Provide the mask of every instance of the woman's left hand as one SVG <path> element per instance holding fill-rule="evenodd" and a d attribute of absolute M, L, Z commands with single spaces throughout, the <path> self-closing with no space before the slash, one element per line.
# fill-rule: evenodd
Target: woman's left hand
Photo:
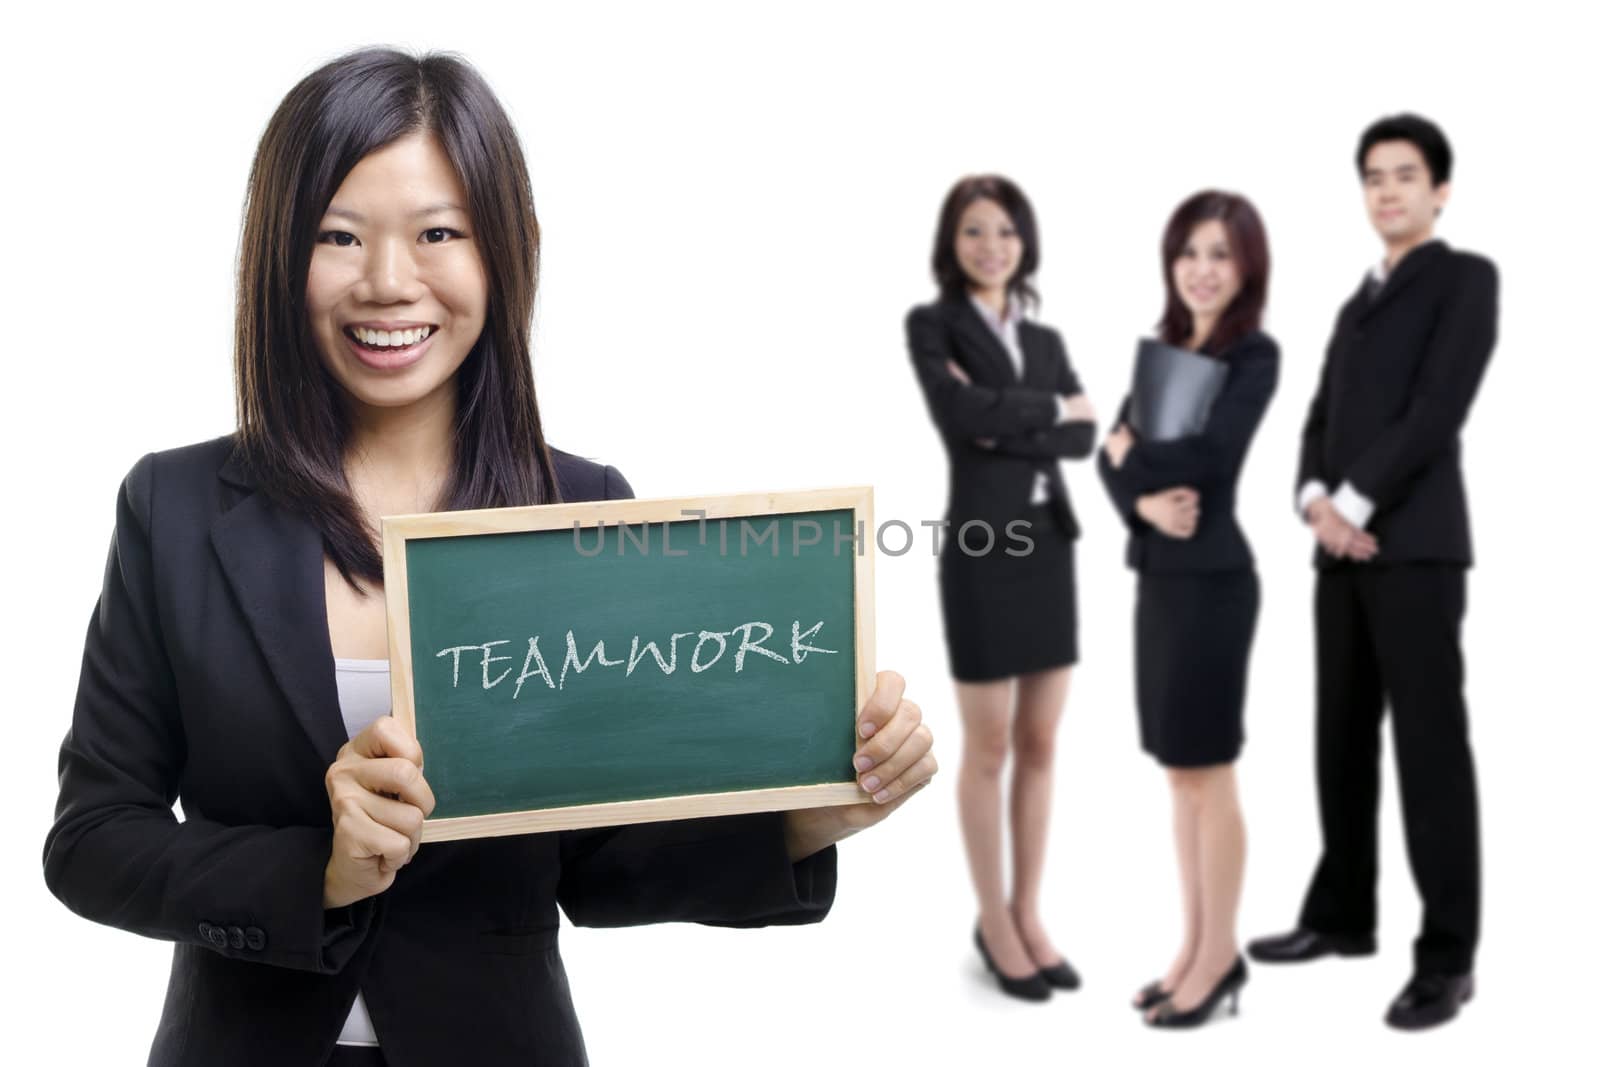
<path fill-rule="evenodd" d="M 1111 464 L 1115 468 L 1121 467 L 1129 450 L 1134 446 L 1135 439 L 1132 433 L 1125 424 L 1119 424 L 1115 430 L 1106 438 L 1103 447 Z"/>
<path fill-rule="evenodd" d="M 872 798 L 864 803 L 797 810 L 786 813 L 785 833 L 790 861 L 797 861 L 884 819 L 933 776 L 938 766 L 932 751 L 932 736 L 916 704 L 903 698 L 905 683 L 902 677 L 891 670 L 877 673 L 875 687 L 866 700 L 857 721 L 859 744 L 854 757 L 858 785 Z"/>

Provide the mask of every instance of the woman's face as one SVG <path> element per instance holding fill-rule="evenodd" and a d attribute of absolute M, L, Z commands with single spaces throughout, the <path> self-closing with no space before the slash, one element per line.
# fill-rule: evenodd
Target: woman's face
<path fill-rule="evenodd" d="M 1211 219 L 1202 222 L 1194 228 L 1172 266 L 1173 281 L 1180 298 L 1196 321 L 1213 321 L 1222 314 L 1242 288 L 1242 280 L 1228 240 L 1226 228 L 1220 220 Z"/>
<path fill-rule="evenodd" d="M 379 408 L 401 408 L 440 396 L 453 398 L 453 377 L 484 329 L 487 300 L 487 274 L 473 237 L 466 193 L 441 144 L 432 133 L 417 132 L 377 150 L 359 161 L 336 191 L 320 223 L 307 279 L 307 305 L 311 328 L 324 363 L 357 405 Z"/>
<path fill-rule="evenodd" d="M 955 241 L 956 260 L 973 288 L 983 290 L 1004 289 L 1017 271 L 1023 252 L 1023 243 L 1008 213 L 994 200 L 984 198 L 973 201 L 963 212 L 958 223 Z"/>

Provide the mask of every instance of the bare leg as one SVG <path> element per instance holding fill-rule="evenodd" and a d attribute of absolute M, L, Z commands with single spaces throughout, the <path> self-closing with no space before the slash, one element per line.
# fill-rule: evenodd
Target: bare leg
<path fill-rule="evenodd" d="M 1169 768 L 1168 777 L 1172 793 L 1174 838 L 1180 878 L 1183 938 L 1178 951 L 1160 984 L 1161 989 L 1169 993 L 1177 988 L 1192 965 L 1199 945 L 1202 917 L 1199 860 L 1199 798 L 1196 791 L 1185 787 L 1191 779 L 1183 777 L 1191 772 Z"/>
<path fill-rule="evenodd" d="M 1063 961 L 1045 930 L 1041 914 L 1040 901 L 1053 783 L 1055 742 L 1072 670 L 1068 666 L 1021 676 L 1018 681 L 1017 715 L 1013 727 L 1015 758 L 1010 801 L 1014 871 L 1011 908 L 1017 928 L 1034 964 L 1047 968 Z"/>
<path fill-rule="evenodd" d="M 1178 1011 L 1190 1010 L 1199 1004 L 1234 964 L 1239 952 L 1235 928 L 1245 860 L 1245 830 L 1238 800 L 1235 775 L 1231 763 L 1209 767 L 1171 772 L 1186 783 L 1181 787 L 1196 799 L 1198 810 L 1198 859 L 1200 914 L 1199 935 L 1192 963 L 1174 991 L 1173 1008 Z"/>
<path fill-rule="evenodd" d="M 963 723 L 963 754 L 956 788 L 962 830 L 979 909 L 979 923 L 983 939 L 998 969 L 1009 977 L 1024 978 L 1035 971 L 1007 909 L 1002 865 L 1003 845 L 1000 797 L 1000 782 L 1008 752 L 1008 738 L 1011 716 L 1012 684 L 1010 680 L 980 683 L 956 682 L 957 699 Z"/>

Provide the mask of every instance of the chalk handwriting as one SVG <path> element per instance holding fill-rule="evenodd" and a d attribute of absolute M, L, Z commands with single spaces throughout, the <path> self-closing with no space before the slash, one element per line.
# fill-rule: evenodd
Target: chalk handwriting
<path fill-rule="evenodd" d="M 435 659 L 449 658 L 453 688 L 460 688 L 463 656 L 467 657 L 470 672 L 475 659 L 479 670 L 468 674 L 468 686 L 474 683 L 473 673 L 480 675 L 482 690 L 492 690 L 516 673 L 511 697 L 517 700 L 525 683 L 537 680 L 551 690 L 564 690 L 569 674 L 578 675 L 595 668 L 624 667 L 623 677 L 632 677 L 641 666 L 652 662 L 662 676 L 672 676 L 680 667 L 679 642 L 684 641 L 690 674 L 698 674 L 713 669 L 733 647 L 732 672 L 743 673 L 748 655 L 753 653 L 784 665 L 802 665 L 811 653 L 834 655 L 839 651 L 808 643 L 819 638 L 824 623 L 820 621 L 802 631 L 799 620 L 792 623 L 787 656 L 765 645 L 776 631 L 770 623 L 750 620 L 726 631 L 705 630 L 674 632 L 659 642 L 632 635 L 627 656 L 608 658 L 605 640 L 596 640 L 586 655 L 581 653 L 574 631 L 565 631 L 565 647 L 558 673 L 552 673 L 540 648 L 539 634 L 528 638 L 520 672 L 511 667 L 495 669 L 499 663 L 515 663 L 515 655 L 497 655 L 495 650 L 512 642 L 509 638 L 443 648 L 435 654 Z"/>

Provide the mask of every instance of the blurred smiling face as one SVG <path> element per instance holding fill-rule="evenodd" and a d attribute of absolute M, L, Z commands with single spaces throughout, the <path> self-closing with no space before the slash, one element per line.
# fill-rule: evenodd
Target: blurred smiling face
<path fill-rule="evenodd" d="M 1409 141 L 1382 141 L 1370 147 L 1363 162 L 1363 182 L 1366 204 L 1372 224 L 1386 243 L 1393 245 L 1405 245 L 1422 239 L 1431 233 L 1434 222 L 1448 197 L 1449 183 L 1435 185 L 1422 151 Z"/>
<path fill-rule="evenodd" d="M 456 372 L 484 329 L 487 301 L 487 274 L 473 238 L 466 192 L 437 137 L 417 131 L 367 155 L 346 176 L 321 219 L 307 279 L 307 307 L 311 329 L 323 362 L 357 406 L 399 408 L 444 395 Z"/>
<path fill-rule="evenodd" d="M 993 199 L 978 199 L 966 207 L 959 220 L 955 241 L 955 253 L 958 264 L 974 288 L 989 290 L 1004 288 L 1018 269 L 1023 250 L 1023 243 L 1008 213 Z"/>
<path fill-rule="evenodd" d="M 1174 284 L 1181 300 L 1196 320 L 1213 320 L 1225 311 L 1242 288 L 1242 280 L 1228 240 L 1227 229 L 1220 220 L 1209 219 L 1195 226 L 1171 268 Z"/>

